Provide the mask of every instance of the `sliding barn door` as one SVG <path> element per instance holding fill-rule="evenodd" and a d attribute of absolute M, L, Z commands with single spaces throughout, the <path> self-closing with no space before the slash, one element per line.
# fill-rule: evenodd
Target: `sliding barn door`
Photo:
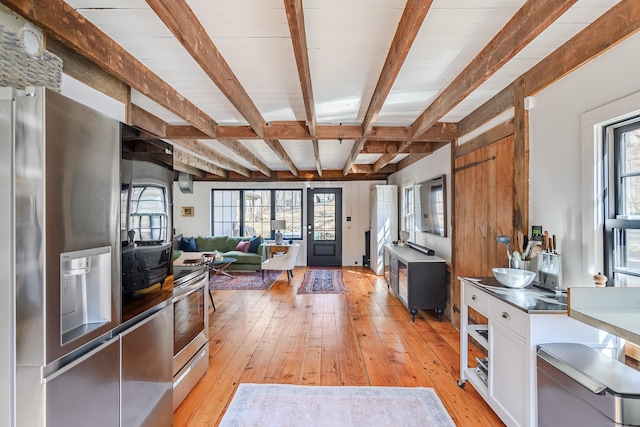
<path fill-rule="evenodd" d="M 492 276 L 492 267 L 508 267 L 508 262 L 505 245 L 496 243 L 496 236 L 504 234 L 514 239 L 513 251 L 515 243 L 513 227 L 515 186 L 514 137 L 510 136 L 481 148 L 454 160 L 454 216 L 453 220 L 454 276 Z M 454 279 L 451 304 L 459 308 L 459 283 Z M 459 324 L 459 313 L 454 309 L 454 324 Z"/>

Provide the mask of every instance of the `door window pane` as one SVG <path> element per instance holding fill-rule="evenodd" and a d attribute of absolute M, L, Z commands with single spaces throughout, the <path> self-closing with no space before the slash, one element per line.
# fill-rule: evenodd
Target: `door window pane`
<path fill-rule="evenodd" d="M 313 210 L 314 214 L 313 222 L 314 226 L 314 240 L 319 241 L 335 241 L 336 237 L 336 202 L 334 193 L 316 193 L 314 199 L 314 206 Z"/>

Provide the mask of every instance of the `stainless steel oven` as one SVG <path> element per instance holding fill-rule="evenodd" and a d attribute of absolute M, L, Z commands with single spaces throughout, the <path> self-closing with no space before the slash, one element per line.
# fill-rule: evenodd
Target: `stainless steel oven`
<path fill-rule="evenodd" d="M 174 376 L 173 395 L 174 410 L 179 406 L 193 387 L 204 374 L 208 367 L 208 325 L 207 304 L 208 282 L 209 276 L 207 267 L 197 266 L 185 268 L 177 266 L 174 270 L 174 285 L 173 294 L 174 316 L 174 346 L 173 369 Z"/>

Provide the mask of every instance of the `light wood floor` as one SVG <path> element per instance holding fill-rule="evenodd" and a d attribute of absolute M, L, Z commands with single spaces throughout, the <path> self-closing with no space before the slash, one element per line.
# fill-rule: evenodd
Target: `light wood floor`
<path fill-rule="evenodd" d="M 307 267 L 297 267 L 290 285 L 284 273 L 269 291 L 214 291 L 217 312 L 210 311 L 210 362 L 208 371 L 174 414 L 174 426 L 214 426 L 218 424 L 238 384 L 243 382 L 330 385 L 433 387 L 458 426 L 499 426 L 503 425 L 469 383 L 463 390 L 456 385 L 459 374 L 459 334 L 446 319 L 439 323 L 434 312 L 420 310 L 413 324 L 407 310 L 393 294 L 389 292 L 383 279 L 372 274 L 369 269 L 352 267 L 342 269 L 348 294 L 296 295 Z"/>

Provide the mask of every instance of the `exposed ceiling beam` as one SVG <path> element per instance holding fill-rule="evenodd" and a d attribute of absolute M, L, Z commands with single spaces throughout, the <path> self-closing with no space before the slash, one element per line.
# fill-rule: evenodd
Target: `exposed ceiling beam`
<path fill-rule="evenodd" d="M 179 162 L 174 159 L 174 171 L 182 172 L 187 173 L 191 175 L 196 178 L 203 179 L 207 178 L 209 174 L 202 170 L 192 166 Z"/>
<path fill-rule="evenodd" d="M 316 168 L 317 171 L 319 176 L 322 177 L 322 169 L 319 150 L 319 143 L 317 139 L 313 139 L 312 142 L 314 153 L 315 158 Z"/>
<path fill-rule="evenodd" d="M 396 165 L 389 165 L 377 174 L 373 174 L 371 170 L 371 165 L 352 165 L 353 172 L 349 174 L 348 178 L 343 175 L 342 170 L 323 170 L 323 176 L 319 176 L 317 172 L 311 170 L 299 171 L 299 176 L 295 176 L 289 171 L 274 171 L 274 176 L 271 178 L 267 178 L 262 174 L 256 171 L 251 177 L 245 177 L 233 172 L 229 172 L 229 177 L 225 181 L 229 181 L 238 182 L 242 181 L 249 182 L 268 182 L 275 181 L 279 182 L 286 181 L 346 181 L 369 180 L 385 180 L 389 174 L 396 171 Z M 207 180 L 214 180 L 223 181 L 222 179 L 211 175 Z"/>
<path fill-rule="evenodd" d="M 210 137 L 196 128 L 190 125 L 175 125 L 167 124 L 165 132 L 167 138 L 176 139 L 205 139 Z M 246 127 L 251 130 L 257 139 L 259 137 L 252 131 L 250 127 Z"/>
<path fill-rule="evenodd" d="M 18 14 L 46 31 L 48 35 L 101 67 L 106 71 L 183 119 L 211 137 L 215 137 L 215 123 L 211 118 L 153 73 L 123 48 L 98 28 L 62 0 L 2 0 L 2 3 Z"/>
<path fill-rule="evenodd" d="M 370 179 L 375 179 L 370 176 L 380 174 L 388 175 L 397 171 L 397 166 L 394 164 L 390 164 L 386 166 L 377 173 L 373 171 L 373 165 L 367 164 L 354 164 L 352 166 L 350 176 L 354 174 L 363 174 L 370 177 Z"/>
<path fill-rule="evenodd" d="M 221 167 L 238 173 L 247 177 L 251 175 L 251 170 L 232 160 L 200 141 L 196 140 L 173 140 L 172 143 L 185 149 Z"/>
<path fill-rule="evenodd" d="M 212 163 L 192 155 L 188 153 L 178 149 L 174 149 L 174 168 L 176 168 L 176 163 L 189 166 L 224 178 L 228 178 L 228 172 Z"/>
<path fill-rule="evenodd" d="M 419 138 L 412 138 L 412 130 L 408 127 L 378 126 L 374 127 L 366 140 L 374 140 L 414 141 L 431 142 L 449 142 L 457 138 L 457 127 L 456 123 L 440 122 L 434 125 Z M 273 122 L 265 130 L 265 139 L 292 140 L 313 140 L 304 122 Z M 317 127 L 316 139 L 321 140 L 352 139 L 362 139 L 363 135 L 361 126 L 337 126 L 328 125 Z M 218 138 L 245 139 L 262 139 L 248 126 L 224 126 L 218 125 L 216 129 Z M 201 133 L 189 126 L 182 126 L 168 125 L 167 130 L 167 137 L 192 139 L 197 138 L 202 138 Z"/>
<path fill-rule="evenodd" d="M 429 155 L 429 153 L 417 153 L 415 154 L 410 154 L 406 157 L 395 164 L 397 172 Z M 446 142 L 434 143 L 432 147 L 432 153 L 447 145 L 452 144 Z"/>
<path fill-rule="evenodd" d="M 254 166 L 262 173 L 268 177 L 272 177 L 272 170 L 239 141 L 234 139 L 218 139 L 219 142 L 239 156 L 243 158 Z"/>
<path fill-rule="evenodd" d="M 360 153 L 363 154 L 394 154 L 399 153 L 399 147 L 404 143 L 396 141 L 376 141 L 367 140 Z M 410 145 L 403 148 L 402 153 L 429 153 L 433 150 L 432 146 L 439 143 L 434 142 L 415 142 Z"/>
<path fill-rule="evenodd" d="M 357 157 L 365 143 L 367 139 L 358 139 L 354 141 L 352 149 L 343 169 L 343 173 L 345 176 L 349 174 L 354 164 Z"/>
<path fill-rule="evenodd" d="M 514 15 L 511 19 L 454 80 L 450 85 L 441 92 L 431 104 L 415 121 L 411 126 L 414 137 L 419 137 L 470 94 L 520 51 L 573 5 L 578 0 L 528 0 Z"/>
<path fill-rule="evenodd" d="M 87 61 L 86 58 L 70 48 L 62 44 L 52 37 L 46 39 L 46 49 L 61 58 L 63 62 L 63 72 L 97 90 L 124 104 L 129 103 L 130 93 L 130 87 L 91 61 Z"/>
<path fill-rule="evenodd" d="M 203 157 L 197 164 L 210 164 L 209 169 L 199 168 L 212 174 L 220 176 L 220 171 L 224 171 L 226 177 L 228 173 L 216 165 L 235 171 L 245 176 L 250 176 L 251 171 L 240 164 L 230 159 L 212 148 L 205 143 L 196 139 L 170 139 L 175 146 L 179 146 L 184 148 Z M 132 124 L 138 128 L 150 133 L 156 137 L 169 139 L 166 134 L 167 123 L 132 103 L 130 107 Z M 263 166 L 270 171 L 266 166 L 251 153 L 247 150 L 248 156 L 256 159 L 259 165 Z M 196 162 L 181 161 L 184 163 L 196 167 Z M 195 158 L 199 157 L 191 156 Z"/>
<path fill-rule="evenodd" d="M 130 124 L 146 131 L 161 138 L 166 138 L 166 122 L 154 115 L 134 104 L 130 104 L 129 112 L 130 116 Z"/>
<path fill-rule="evenodd" d="M 403 153 L 405 149 L 409 147 L 412 144 L 409 142 L 405 142 L 400 144 L 396 153 L 391 153 L 383 154 L 373 165 L 372 169 L 374 173 L 379 171 L 385 166 L 391 162 L 398 154 Z"/>
<path fill-rule="evenodd" d="M 371 131 L 397 76 L 401 69 L 416 36 L 421 27 L 426 15 L 432 4 L 432 0 L 408 0 L 406 4 L 388 53 L 383 67 L 362 125 L 363 135 L 367 136 Z"/>
<path fill-rule="evenodd" d="M 627 38 L 640 30 L 640 2 L 636 0 L 622 0 L 586 28 L 541 61 L 524 74 L 526 85 L 526 95 L 534 95 L 548 86 L 571 72 L 588 61 L 602 54 Z"/>
<path fill-rule="evenodd" d="M 315 137 L 317 124 L 312 86 L 307 44 L 302 0 L 284 0 L 291 36 L 298 72 L 305 108 L 308 128 L 310 135 Z"/>
<path fill-rule="evenodd" d="M 514 106 L 514 85 L 510 84 L 486 102 L 464 118 L 458 122 L 458 137 L 466 135 Z"/>
<path fill-rule="evenodd" d="M 264 141 L 269 147 L 289 169 L 294 176 L 298 176 L 299 172 L 292 159 L 291 159 L 282 145 L 279 140 L 265 139 Z"/>
<path fill-rule="evenodd" d="M 266 124 L 264 119 L 242 85 L 226 62 L 206 31 L 185 0 L 145 0 L 149 5 L 205 72 L 246 120 L 259 137 L 263 137 Z"/>
<path fill-rule="evenodd" d="M 397 168 L 397 170 L 401 170 L 418 161 L 428 156 L 428 154 L 411 154 L 406 157 L 397 163 L 395 164 Z"/>

